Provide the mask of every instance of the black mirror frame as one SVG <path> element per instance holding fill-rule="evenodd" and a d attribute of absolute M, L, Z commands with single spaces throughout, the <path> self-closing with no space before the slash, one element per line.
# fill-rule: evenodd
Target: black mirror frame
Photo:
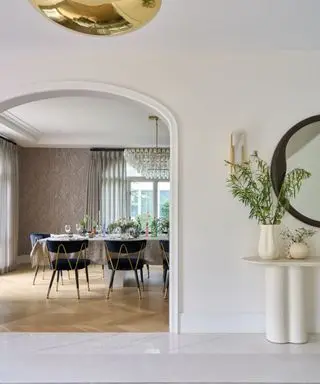
<path fill-rule="evenodd" d="M 306 126 L 310 124 L 315 122 L 320 121 L 320 115 L 315 115 L 301 121 L 288 130 L 284 136 L 280 140 L 274 152 L 271 163 L 271 178 L 274 191 L 277 197 L 279 195 L 280 189 L 284 179 L 287 170 L 286 155 L 286 148 L 289 141 L 294 134 Z M 314 227 L 320 227 L 320 221 L 315 220 L 308 217 L 304 215 L 298 211 L 289 204 L 287 211 L 294 217 L 304 223 Z"/>

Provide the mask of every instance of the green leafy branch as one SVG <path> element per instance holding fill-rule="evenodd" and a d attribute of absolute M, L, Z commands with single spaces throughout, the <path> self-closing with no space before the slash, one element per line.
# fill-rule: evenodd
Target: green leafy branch
<path fill-rule="evenodd" d="M 281 187 L 278 198 L 274 194 L 272 186 L 270 167 L 267 162 L 261 159 L 256 151 L 250 156 L 249 161 L 239 164 L 235 164 L 225 161 L 225 163 L 231 167 L 232 171 L 227 179 L 227 185 L 233 196 L 241 202 L 245 206 L 249 208 L 249 218 L 257 220 L 259 224 L 279 224 L 287 210 L 292 199 L 294 199 L 301 188 L 304 180 L 308 179 L 312 175 L 308 171 L 298 168 L 291 171 L 286 174 Z"/>

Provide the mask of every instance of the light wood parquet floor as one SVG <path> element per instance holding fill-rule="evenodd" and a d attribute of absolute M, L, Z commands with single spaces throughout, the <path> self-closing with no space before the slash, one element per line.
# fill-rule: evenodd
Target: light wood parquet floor
<path fill-rule="evenodd" d="M 64 286 L 59 285 L 59 292 L 55 291 L 55 282 L 52 288 L 49 301 L 46 297 L 51 271 L 46 271 L 43 279 L 40 270 L 34 287 L 32 283 L 34 271 L 30 266 L 25 265 L 10 273 L 0 276 L 0 332 L 168 332 L 168 302 L 163 299 L 162 288 L 162 269 L 158 267 L 151 267 L 150 279 L 147 279 L 145 270 L 145 289 L 142 300 L 138 299 L 137 290 L 134 286 L 134 277 L 125 279 L 125 287 L 115 289 L 110 299 L 106 299 L 107 290 L 102 274 L 101 266 L 90 266 L 89 273 L 91 291 L 88 293 L 84 271 L 80 271 L 80 291 L 81 299 L 77 300 L 74 274 L 70 273 L 72 279 L 68 280 L 67 272 L 64 272 Z"/>

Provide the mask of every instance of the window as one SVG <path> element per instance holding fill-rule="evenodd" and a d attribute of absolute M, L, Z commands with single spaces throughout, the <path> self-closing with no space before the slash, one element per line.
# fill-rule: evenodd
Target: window
<path fill-rule="evenodd" d="M 158 217 L 169 219 L 169 211 L 170 191 L 170 182 L 166 182 L 162 181 L 157 183 L 158 197 L 158 208 L 157 213 Z"/>
<path fill-rule="evenodd" d="M 135 218 L 139 216 L 141 220 L 141 223 L 143 230 L 145 227 L 148 220 L 150 225 L 153 217 L 169 219 L 170 184 L 169 181 L 148 180 L 138 174 L 138 172 L 129 165 L 127 165 L 127 169 L 129 194 L 129 214 L 131 218 Z"/>

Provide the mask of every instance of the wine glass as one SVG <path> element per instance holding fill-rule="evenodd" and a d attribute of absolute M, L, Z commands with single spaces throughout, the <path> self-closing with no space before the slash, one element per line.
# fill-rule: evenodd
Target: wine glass
<path fill-rule="evenodd" d="M 80 232 L 82 231 L 82 227 L 78 222 L 76 225 L 76 230 L 80 236 Z"/>
<path fill-rule="evenodd" d="M 99 223 L 96 227 L 96 231 L 99 237 L 100 235 L 101 237 L 102 231 L 102 227 Z"/>
<path fill-rule="evenodd" d="M 65 226 L 65 232 L 69 235 L 71 232 L 71 225 L 67 224 Z"/>

